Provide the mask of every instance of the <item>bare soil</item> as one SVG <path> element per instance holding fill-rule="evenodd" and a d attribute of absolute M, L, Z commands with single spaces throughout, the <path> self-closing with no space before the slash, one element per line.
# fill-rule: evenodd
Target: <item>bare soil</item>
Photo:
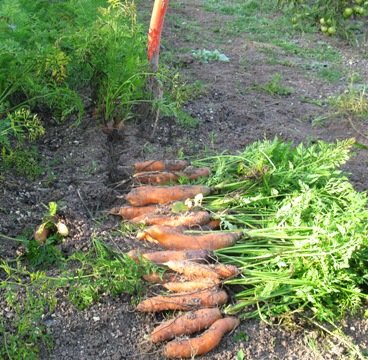
<path fill-rule="evenodd" d="M 62 250 L 67 254 L 79 249 L 86 250 L 90 247 L 91 236 L 98 236 L 108 243 L 124 251 L 134 248 L 134 240 L 117 236 L 111 233 L 118 225 L 118 220 L 106 216 L 106 210 L 124 202 L 118 197 L 129 191 L 131 166 L 135 161 L 153 158 L 175 158 L 181 151 L 188 157 L 208 152 L 240 150 L 256 140 L 277 137 L 297 143 L 321 140 L 330 141 L 354 137 L 359 144 L 368 145 L 368 123 L 358 119 L 340 116 L 333 117 L 319 126 L 313 125 L 313 119 L 328 112 L 328 105 L 318 106 L 304 99 L 325 99 L 328 95 L 337 94 L 346 88 L 346 77 L 332 84 L 315 76 L 299 66 L 294 66 L 300 59 L 288 54 L 283 55 L 283 64 L 271 64 L 264 48 L 271 45 L 254 41 L 246 33 L 236 38 L 223 34 L 220 42 L 213 44 L 213 29 L 223 26 L 232 17 L 205 11 L 201 0 L 191 0 L 170 9 L 164 35 L 163 53 L 169 48 L 173 55 L 173 61 L 189 83 L 199 79 L 205 86 L 205 91 L 185 104 L 185 110 L 200 121 L 198 127 L 192 129 L 181 126 L 172 118 L 161 118 L 155 139 L 150 138 L 152 120 L 146 119 L 128 123 L 118 135 L 106 136 L 94 119 L 87 117 L 77 128 L 72 121 L 60 125 L 49 123 L 45 138 L 38 144 L 46 171 L 40 179 L 32 182 L 9 173 L 1 175 L 0 208 L 0 233 L 15 236 L 38 225 L 45 211 L 43 204 L 53 201 L 58 202 L 71 234 L 62 245 Z M 42 359 L 163 359 L 159 347 L 151 347 L 147 341 L 147 334 L 162 317 L 136 313 L 129 297 L 124 295 L 114 298 L 107 297 L 87 310 L 79 311 L 67 303 L 60 303 L 57 311 L 44 320 L 56 343 L 52 353 L 42 355 Z M 202 358 L 207 359 L 234 359 L 241 349 L 244 353 L 244 359 L 348 359 L 349 353 L 340 343 L 301 318 L 286 318 L 272 325 L 258 320 L 245 321 L 233 334 L 226 336 L 217 349 Z M 368 83 L 368 57 L 363 57 L 361 51 L 335 39 L 329 40 L 316 33 L 311 41 L 300 34 L 294 41 L 310 46 L 319 41 L 329 41 L 341 52 L 344 63 L 360 73 L 364 83 Z M 367 149 L 357 147 L 354 155 L 345 167 L 355 188 L 364 191 L 368 189 Z M 361 314 L 345 318 L 341 324 L 344 330 L 361 349 L 368 350 L 368 320 Z M 190 51 L 182 52 L 182 48 L 199 49 L 219 49 L 229 57 L 229 63 L 214 62 L 202 63 L 192 58 Z M 282 74 L 283 84 L 293 88 L 292 94 L 285 96 L 268 94 L 253 85 L 267 83 L 275 73 Z M 201 30 L 192 37 L 183 36 L 182 28 L 169 20 L 174 14 L 184 21 L 196 22 Z M 3 239 L 0 243 L 1 258 L 14 258 L 18 244 Z"/>

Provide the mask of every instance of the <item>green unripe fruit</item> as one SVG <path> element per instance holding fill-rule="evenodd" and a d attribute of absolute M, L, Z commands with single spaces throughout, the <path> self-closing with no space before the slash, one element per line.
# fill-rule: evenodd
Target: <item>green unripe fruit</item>
<path fill-rule="evenodd" d="M 332 25 L 332 20 L 331 19 L 327 19 L 326 21 L 327 25 Z"/>
<path fill-rule="evenodd" d="M 356 6 L 353 8 L 355 13 L 359 15 L 363 15 L 364 13 L 364 8 L 360 6 Z"/>
<path fill-rule="evenodd" d="M 325 25 L 326 23 L 325 19 L 323 17 L 322 19 L 321 17 L 320 22 L 321 25 Z"/>
<path fill-rule="evenodd" d="M 345 18 L 349 18 L 353 13 L 353 9 L 351 8 L 345 8 L 343 12 L 344 19 Z"/>
<path fill-rule="evenodd" d="M 354 2 L 359 5 L 361 5 L 363 2 L 363 0 L 355 0 Z"/>
<path fill-rule="evenodd" d="M 327 33 L 328 29 L 328 27 L 326 26 L 321 26 L 321 30 L 323 33 Z"/>
<path fill-rule="evenodd" d="M 334 35 L 336 32 L 336 28 L 332 26 L 333 27 L 329 27 L 328 30 L 327 29 L 329 35 Z"/>

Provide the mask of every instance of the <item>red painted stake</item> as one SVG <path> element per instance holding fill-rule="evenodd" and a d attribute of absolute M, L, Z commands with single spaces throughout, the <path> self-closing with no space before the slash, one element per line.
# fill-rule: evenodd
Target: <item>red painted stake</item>
<path fill-rule="evenodd" d="M 163 27 L 165 15 L 168 7 L 169 0 L 155 0 L 151 18 L 150 26 L 148 36 L 148 58 L 152 66 L 153 71 L 157 71 L 158 67 L 160 47 L 161 35 Z"/>

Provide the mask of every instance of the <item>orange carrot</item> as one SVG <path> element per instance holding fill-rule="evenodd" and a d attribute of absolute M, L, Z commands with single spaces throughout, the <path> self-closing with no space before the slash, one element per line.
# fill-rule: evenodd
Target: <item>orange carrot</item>
<path fill-rule="evenodd" d="M 219 276 L 216 271 L 215 271 L 208 265 L 204 264 L 200 264 L 187 260 L 182 261 L 169 261 L 164 264 L 166 266 L 170 269 L 183 275 L 189 280 L 200 279 L 205 279 L 218 280 Z"/>
<path fill-rule="evenodd" d="M 225 264 L 217 263 L 219 264 L 210 265 L 210 266 L 218 275 L 221 279 L 226 279 L 234 277 L 238 275 L 239 275 L 240 271 L 237 267 L 233 265 Z"/>
<path fill-rule="evenodd" d="M 156 273 L 154 273 L 143 275 L 143 279 L 148 282 L 155 284 L 161 284 L 169 282 L 176 282 L 181 280 L 181 278 L 178 274 L 171 272 L 166 272 L 162 274 Z"/>
<path fill-rule="evenodd" d="M 163 171 L 179 171 L 185 169 L 189 164 L 187 161 L 183 160 L 148 160 L 150 161 L 139 162 L 134 164 L 134 171 L 135 173 L 140 172 Z"/>
<path fill-rule="evenodd" d="M 170 269 L 183 275 L 189 280 L 198 279 L 210 279 L 214 280 L 219 279 L 226 279 L 237 276 L 240 271 L 236 266 L 232 265 L 227 265 L 219 263 L 217 264 L 201 264 L 193 262 L 190 260 L 176 260 L 171 261 L 167 261 L 164 265 L 170 268 Z"/>
<path fill-rule="evenodd" d="M 156 205 L 149 205 L 151 206 L 133 207 L 132 206 L 116 207 L 112 208 L 109 213 L 113 215 L 118 215 L 122 217 L 124 219 L 128 220 L 144 215 L 151 213 L 153 213 L 158 210 L 159 207 Z"/>
<path fill-rule="evenodd" d="M 208 177 L 210 174 L 210 168 L 194 168 L 190 166 L 184 170 L 180 172 L 156 171 L 145 171 L 136 173 L 133 175 L 133 179 L 134 183 L 139 184 L 161 184 L 161 185 L 165 184 L 178 182 L 180 177 L 186 178 L 189 180 L 193 180 L 197 179 L 201 177 Z"/>
<path fill-rule="evenodd" d="M 190 310 L 210 307 L 214 307 L 225 304 L 228 300 L 228 294 L 223 290 L 206 290 L 194 293 L 179 293 L 174 295 L 160 296 L 156 296 L 145 300 L 139 303 L 136 310 L 143 312 L 158 312 L 166 310 Z"/>
<path fill-rule="evenodd" d="M 221 311 L 217 308 L 210 308 L 206 309 L 201 309 L 196 311 L 190 312 L 165 322 L 155 328 L 151 334 L 151 342 L 156 343 L 171 339 L 177 336 L 185 335 L 189 335 L 207 328 L 213 324 L 217 320 L 222 318 Z"/>
<path fill-rule="evenodd" d="M 195 356 L 205 354 L 214 349 L 220 342 L 223 336 L 234 329 L 240 324 L 239 319 L 232 317 L 225 317 L 214 322 L 209 328 L 209 329 L 199 336 L 195 338 L 171 341 L 165 346 L 164 355 L 169 358 L 191 358 Z"/>
<path fill-rule="evenodd" d="M 206 250 L 194 250 L 172 251 L 160 251 L 141 253 L 137 250 L 132 250 L 126 254 L 135 260 L 135 261 L 139 261 L 140 255 L 144 258 L 157 264 L 162 264 L 168 261 L 172 260 L 176 261 L 185 260 L 189 260 L 199 262 L 203 262 L 211 256 L 210 252 Z"/>
<path fill-rule="evenodd" d="M 212 279 L 199 279 L 201 280 L 187 281 L 174 281 L 166 282 L 162 283 L 162 286 L 166 288 L 168 290 L 172 292 L 180 293 L 181 292 L 194 292 L 199 290 L 212 289 L 216 287 L 220 284 L 220 280 Z"/>
<path fill-rule="evenodd" d="M 214 230 L 220 229 L 221 221 L 222 220 L 217 219 L 213 219 L 209 221 L 206 225 L 209 229 Z"/>
<path fill-rule="evenodd" d="M 39 225 L 35 231 L 34 234 L 34 238 L 38 243 L 43 244 L 47 241 L 46 240 L 50 234 L 50 229 L 45 226 L 46 224 L 44 223 L 40 225 Z"/>
<path fill-rule="evenodd" d="M 195 197 L 198 194 L 208 195 L 210 192 L 210 188 L 205 186 L 197 185 L 178 185 L 174 186 L 144 186 L 135 188 L 129 192 L 126 196 L 126 200 L 133 206 L 142 206 L 150 204 L 163 204 L 171 202 L 171 201 L 184 200 Z"/>
<path fill-rule="evenodd" d="M 143 232 L 139 234 L 139 238 L 142 239 L 153 240 L 159 242 L 164 247 L 172 250 L 195 249 L 199 249 L 214 250 L 232 246 L 241 236 L 241 232 L 231 232 L 225 233 L 217 232 L 205 234 L 195 235 L 183 234 L 179 229 L 166 226 L 154 225 L 144 230 Z"/>
<path fill-rule="evenodd" d="M 209 176 L 211 172 L 209 168 L 208 167 L 200 168 L 195 168 L 191 166 L 190 166 L 185 169 L 184 170 L 181 175 L 188 178 L 189 180 L 193 180 L 197 179 L 201 177 L 207 177 Z"/>
<path fill-rule="evenodd" d="M 209 213 L 205 211 L 198 211 L 177 215 L 163 215 L 151 213 L 142 215 L 132 219 L 131 221 L 134 223 L 141 223 L 147 225 L 162 225 L 174 227 L 184 226 L 186 227 L 201 226 L 209 222 L 211 217 Z"/>
<path fill-rule="evenodd" d="M 169 172 L 151 171 L 153 172 L 140 172 L 133 175 L 133 180 L 135 184 L 161 184 L 176 183 L 179 178 L 179 176 L 173 173 Z"/>

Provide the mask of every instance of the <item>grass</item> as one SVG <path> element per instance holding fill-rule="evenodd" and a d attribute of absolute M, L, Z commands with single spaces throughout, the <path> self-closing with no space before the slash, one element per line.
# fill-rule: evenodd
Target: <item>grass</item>
<path fill-rule="evenodd" d="M 326 81 L 333 84 L 338 82 L 344 77 L 344 73 L 338 68 L 322 68 L 324 69 L 320 69 L 316 74 L 319 78 L 321 78 Z"/>
<path fill-rule="evenodd" d="M 367 88 L 364 86 L 359 89 L 352 86 L 350 86 L 345 92 L 339 95 L 335 96 L 329 97 L 328 101 L 330 106 L 339 113 L 344 114 L 355 116 L 363 119 L 368 120 L 368 97 Z"/>
<path fill-rule="evenodd" d="M 281 56 L 300 58 L 307 61 L 326 62 L 328 63 L 329 70 L 321 69 L 316 73 L 316 76 L 331 83 L 337 82 L 341 77 L 341 71 L 338 66 L 343 61 L 340 52 L 325 41 L 316 41 L 311 35 L 315 32 L 313 25 L 303 24 L 304 39 L 308 40 L 305 45 L 300 43 L 299 39 L 300 29 L 299 30 L 292 26 L 291 16 L 282 12 L 275 7 L 275 2 L 270 1 L 260 2 L 251 0 L 245 1 L 235 0 L 227 2 L 223 1 L 206 0 L 203 7 L 207 10 L 225 15 L 232 16 L 232 19 L 227 19 L 224 25 L 225 29 L 222 33 L 228 36 L 240 35 L 246 33 L 248 38 L 256 42 L 272 44 L 274 48 L 261 50 L 266 53 L 268 52 L 270 57 L 267 61 L 269 65 L 298 66 L 298 61 L 292 61 L 292 59 L 282 59 Z"/>

